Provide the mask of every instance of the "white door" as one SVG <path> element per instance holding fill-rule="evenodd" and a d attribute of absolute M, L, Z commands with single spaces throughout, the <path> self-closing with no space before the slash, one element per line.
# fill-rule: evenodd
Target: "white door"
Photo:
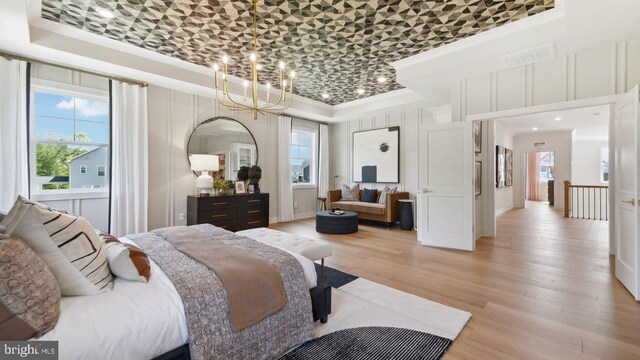
<path fill-rule="evenodd" d="M 615 137 L 616 141 L 615 152 L 615 240 L 616 247 L 615 266 L 615 275 L 633 295 L 639 301 L 638 259 L 639 255 L 638 236 L 638 228 L 639 224 L 638 217 L 638 146 L 639 130 L 638 123 L 639 119 L 638 108 L 638 85 L 633 90 L 622 97 L 616 102 L 615 115 Z"/>
<path fill-rule="evenodd" d="M 473 234 L 473 199 L 474 191 L 472 175 L 473 167 L 472 122 L 460 122 L 430 126 L 426 131 L 426 144 L 422 144 L 422 155 L 425 159 L 422 165 L 425 170 L 424 176 L 426 180 L 422 192 L 418 194 L 417 214 L 418 218 L 418 240 L 424 245 L 466 250 L 473 251 L 475 244 Z"/>

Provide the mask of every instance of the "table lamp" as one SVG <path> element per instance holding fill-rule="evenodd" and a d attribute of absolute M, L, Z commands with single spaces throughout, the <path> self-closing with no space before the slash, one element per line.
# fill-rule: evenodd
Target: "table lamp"
<path fill-rule="evenodd" d="M 209 192 L 213 187 L 213 177 L 208 173 L 219 171 L 219 158 L 217 155 L 199 154 L 189 155 L 189 157 L 191 164 L 191 170 L 197 172 L 202 172 L 196 181 L 196 185 L 200 190 L 200 196 L 209 196 Z"/>

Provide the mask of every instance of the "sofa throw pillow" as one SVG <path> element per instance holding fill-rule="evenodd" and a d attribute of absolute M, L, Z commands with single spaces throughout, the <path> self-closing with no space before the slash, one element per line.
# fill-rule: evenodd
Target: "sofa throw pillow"
<path fill-rule="evenodd" d="M 19 196 L 14 205 L 1 224 L 7 228 L 6 233 L 21 238 L 50 268 L 59 286 L 63 296 L 77 296 L 98 294 L 110 290 L 113 286 L 113 278 L 108 265 L 107 257 L 99 237 L 88 221 L 81 217 L 54 210 L 44 205 Z"/>
<path fill-rule="evenodd" d="M 26 340 L 39 337 L 51 330 L 56 324 L 60 315 L 60 307 L 61 293 L 55 278 L 45 263 L 21 239 L 0 235 L 0 339 L 13 341 Z"/>
<path fill-rule="evenodd" d="M 392 194 L 396 192 L 397 190 L 397 186 L 392 188 L 388 187 L 390 186 L 385 186 L 385 187 L 381 192 L 380 199 L 379 197 L 378 203 L 381 204 L 386 205 L 386 200 L 387 194 Z"/>
<path fill-rule="evenodd" d="M 151 267 L 149 257 L 139 248 L 131 244 L 121 242 L 113 236 L 102 231 L 99 235 L 105 244 L 106 252 L 109 263 L 109 267 L 114 275 L 126 280 L 144 282 L 148 282 L 151 272 Z"/>
<path fill-rule="evenodd" d="M 358 201 L 359 199 L 359 184 L 354 185 L 353 187 L 349 187 L 348 185 L 342 184 L 341 193 L 341 201 Z"/>
<path fill-rule="evenodd" d="M 362 201 L 362 202 L 375 203 L 376 201 L 377 190 L 375 189 L 367 189 L 365 188 L 363 192 Z"/>

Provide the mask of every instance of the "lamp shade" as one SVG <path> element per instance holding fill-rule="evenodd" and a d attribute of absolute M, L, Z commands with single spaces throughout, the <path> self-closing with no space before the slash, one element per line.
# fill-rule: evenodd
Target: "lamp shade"
<path fill-rule="evenodd" d="M 191 164 L 191 170 L 196 171 L 219 171 L 219 158 L 217 155 L 199 154 L 194 154 L 189 156 Z"/>

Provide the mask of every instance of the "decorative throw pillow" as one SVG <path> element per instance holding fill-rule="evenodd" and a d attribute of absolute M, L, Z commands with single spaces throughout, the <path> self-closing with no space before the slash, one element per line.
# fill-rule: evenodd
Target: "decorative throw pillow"
<path fill-rule="evenodd" d="M 380 197 L 378 201 L 379 204 L 383 204 L 384 205 L 386 204 L 386 200 L 387 194 L 392 194 L 396 192 L 397 190 L 397 186 L 392 188 L 388 187 L 390 186 L 385 186 L 385 187 L 382 191 Z"/>
<path fill-rule="evenodd" d="M 110 290 L 113 286 L 113 279 L 103 245 L 94 229 L 86 219 L 51 209 L 42 204 L 34 202 L 19 196 L 14 205 L 1 224 L 7 228 L 6 233 L 19 237 L 49 266 L 59 286 L 63 296 L 70 296 L 93 295 Z"/>
<path fill-rule="evenodd" d="M 57 282 L 47 265 L 21 239 L 0 235 L 0 340 L 27 340 L 34 337 L 39 337 L 52 329 L 59 319 L 61 294 Z"/>
<path fill-rule="evenodd" d="M 363 192 L 362 202 L 364 202 L 375 203 L 376 201 L 377 190 L 375 189 L 367 189 L 365 188 Z"/>
<path fill-rule="evenodd" d="M 131 244 L 121 242 L 113 236 L 102 231 L 99 235 L 105 244 L 106 252 L 110 268 L 113 274 L 126 280 L 148 282 L 151 272 L 151 267 L 149 258 L 141 249 Z"/>
<path fill-rule="evenodd" d="M 341 193 L 341 201 L 358 201 L 359 199 L 359 184 L 357 184 L 350 188 L 348 185 L 342 184 Z"/>

